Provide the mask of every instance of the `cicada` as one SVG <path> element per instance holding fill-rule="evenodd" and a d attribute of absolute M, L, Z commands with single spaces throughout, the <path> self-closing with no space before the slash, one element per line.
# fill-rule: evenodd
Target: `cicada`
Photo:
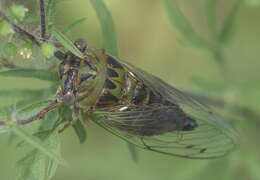
<path fill-rule="evenodd" d="M 72 116 L 71 121 L 67 123 L 61 131 L 68 127 L 81 117 L 84 121 L 91 120 L 106 130 L 132 144 L 136 146 L 147 150 L 169 155 L 195 159 L 201 159 L 221 157 L 227 154 L 235 147 L 237 139 L 237 133 L 223 118 L 211 110 L 210 108 L 168 84 L 157 77 L 123 61 L 119 60 L 108 54 L 103 50 L 94 50 L 87 45 L 86 40 L 79 39 L 74 42 L 75 47 L 85 56 L 79 57 L 71 52 L 62 53 L 57 52 L 56 56 L 60 61 L 58 73 L 60 84 L 54 100 L 40 111 L 30 118 L 17 121 L 20 124 L 27 124 L 33 121 L 41 119 L 50 111 L 64 105 L 69 106 L 72 111 Z M 41 45 L 38 39 L 18 26 L 13 23 L 2 13 L 2 17 L 11 24 L 16 32 L 28 38 L 37 45 Z M 45 23 L 41 24 L 42 39 L 46 39 Z M 41 21 L 44 22 L 44 10 L 41 14 Z M 0 122 L 0 125 L 5 125 L 5 122 Z M 44 9 L 44 5 L 40 9 Z"/>
<path fill-rule="evenodd" d="M 235 147 L 237 135 L 234 129 L 230 126 L 218 115 L 209 108 L 186 94 L 180 91 L 158 78 L 128 63 L 119 60 L 109 55 L 103 50 L 94 50 L 88 47 L 87 43 L 82 39 L 77 39 L 74 44 L 84 54 L 84 58 L 80 58 L 70 52 L 59 56 L 61 61 L 59 67 L 60 86 L 56 95 L 56 99 L 36 115 L 26 120 L 21 120 L 24 124 L 38 119 L 42 119 L 46 113 L 62 105 L 70 106 L 73 112 L 72 120 L 65 127 L 65 128 L 77 120 L 79 115 L 85 120 L 91 120 L 103 128 L 115 135 L 138 147 L 148 150 L 170 155 L 195 159 L 214 158 L 223 156 L 231 151 Z"/>

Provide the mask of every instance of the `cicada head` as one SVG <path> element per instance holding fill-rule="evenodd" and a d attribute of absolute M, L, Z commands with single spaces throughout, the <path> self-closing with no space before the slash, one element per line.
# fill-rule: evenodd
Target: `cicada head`
<path fill-rule="evenodd" d="M 78 92 L 82 92 L 82 89 L 86 89 L 92 85 L 98 70 L 97 70 L 95 62 L 94 64 L 95 59 L 95 55 L 94 57 L 91 52 L 88 52 L 87 42 L 83 39 L 77 39 L 74 43 L 75 47 L 79 50 L 84 54 L 84 58 L 77 57 L 77 56 L 70 52 L 67 52 L 64 57 L 61 61 L 59 68 L 59 75 L 61 82 L 61 86 L 60 99 L 65 103 L 63 104 L 70 105 L 75 104 L 75 101 L 77 101 L 77 96 Z M 91 92 L 86 92 L 85 91 L 83 92 L 91 94 L 89 93 Z"/>
<path fill-rule="evenodd" d="M 85 39 L 79 38 L 81 39 L 77 39 L 74 43 L 74 44 L 77 48 L 79 50 L 84 53 L 86 51 L 87 47 L 87 43 Z"/>

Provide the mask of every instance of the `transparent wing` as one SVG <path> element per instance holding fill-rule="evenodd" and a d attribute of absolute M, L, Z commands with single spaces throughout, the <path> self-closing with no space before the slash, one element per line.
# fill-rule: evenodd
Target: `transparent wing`
<path fill-rule="evenodd" d="M 237 134 L 233 128 L 227 124 L 223 118 L 212 111 L 211 109 L 169 85 L 158 78 L 135 67 L 126 63 L 120 61 L 128 71 L 133 74 L 148 87 L 152 89 L 166 99 L 176 105 L 191 118 L 195 120 L 198 126 L 190 131 L 179 130 L 173 116 L 165 113 L 169 111 L 178 112 L 174 107 L 162 105 L 158 107 L 142 106 L 124 107 L 120 106 L 108 111 L 93 113 L 94 117 L 92 119 L 98 124 L 112 133 L 139 147 L 149 150 L 166 154 L 189 158 L 199 159 L 220 157 L 230 152 L 234 147 L 237 141 Z"/>

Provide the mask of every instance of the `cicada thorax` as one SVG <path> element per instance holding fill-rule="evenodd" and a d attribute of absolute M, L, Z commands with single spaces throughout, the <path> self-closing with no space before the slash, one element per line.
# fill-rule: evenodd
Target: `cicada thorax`
<path fill-rule="evenodd" d="M 124 90 L 127 76 L 126 77 L 127 73 L 125 70 L 122 65 L 113 58 L 111 56 L 107 56 L 105 60 L 106 72 L 106 77 L 103 88 L 101 92 L 99 97 L 96 102 L 96 108 L 101 108 L 115 106 L 119 104 L 120 104 L 124 94 Z"/>

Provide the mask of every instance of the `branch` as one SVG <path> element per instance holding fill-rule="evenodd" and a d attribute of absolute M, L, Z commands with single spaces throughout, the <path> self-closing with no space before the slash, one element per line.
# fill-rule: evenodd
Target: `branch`
<path fill-rule="evenodd" d="M 17 68 L 17 66 L 8 60 L 3 57 L 0 57 L 0 69 L 2 67 L 6 68 L 11 69 Z"/>
<path fill-rule="evenodd" d="M 40 12 L 41 28 L 41 37 L 43 41 L 46 41 L 46 24 L 45 9 L 45 4 L 44 0 L 40 0 L 39 5 L 40 3 Z"/>
<path fill-rule="evenodd" d="M 15 32 L 19 34 L 28 38 L 29 39 L 38 46 L 42 45 L 41 44 L 39 40 L 38 42 L 38 39 L 33 35 L 21 28 L 12 22 L 12 20 L 11 20 L 6 16 L 4 12 L 0 10 L 0 18 L 1 18 L 10 24 Z"/>

